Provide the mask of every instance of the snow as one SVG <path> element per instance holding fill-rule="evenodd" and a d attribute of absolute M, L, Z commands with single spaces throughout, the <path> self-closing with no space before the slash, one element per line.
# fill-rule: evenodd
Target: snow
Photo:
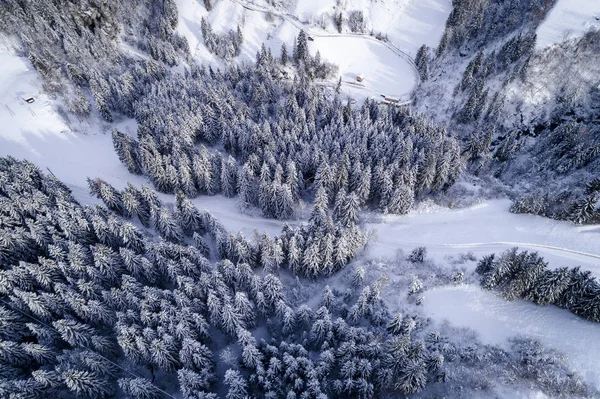
<path fill-rule="evenodd" d="M 306 21 L 326 13 L 331 15 L 333 11 L 336 4 L 336 0 L 298 0 L 295 6 L 294 14 L 302 21 Z"/>
<path fill-rule="evenodd" d="M 450 254 L 472 252 L 478 257 L 488 254 L 502 251 L 516 246 L 523 250 L 539 251 L 551 268 L 566 266 L 578 266 L 591 271 L 595 276 L 600 277 L 600 225 L 578 226 L 568 222 L 553 220 L 539 216 L 509 213 L 510 201 L 505 199 L 488 201 L 465 209 L 453 210 L 437 208 L 428 213 L 411 212 L 408 216 L 375 216 L 375 220 L 367 224 L 367 228 L 376 230 L 377 239 L 369 245 L 367 256 L 372 257 L 394 258 L 398 249 L 409 251 L 418 246 L 426 246 L 429 254 L 435 261 L 444 262 L 444 257 Z"/>
<path fill-rule="evenodd" d="M 218 64 L 217 57 L 209 52 L 204 43 L 201 31 L 201 18 L 209 16 L 202 2 L 197 0 L 176 0 L 176 4 L 178 9 L 178 17 L 179 19 L 177 29 L 178 33 L 185 37 L 188 43 L 192 56 L 197 59 L 201 59 L 210 64 Z"/>
<path fill-rule="evenodd" d="M 0 65 L 2 65 L 2 73 L 0 77 L 0 92 L 2 96 L 0 112 L 0 126 L 2 126 L 2 147 L 3 152 L 9 146 L 26 145 L 29 140 L 39 140 L 43 141 L 46 131 L 53 131 L 60 132 L 68 129 L 64 123 L 49 105 L 51 99 L 42 92 L 42 85 L 35 72 L 31 71 L 26 61 L 7 52 L 2 52 L 0 56 Z M 34 98 L 34 102 L 29 104 L 24 101 L 29 98 Z M 17 120 L 20 123 L 12 123 Z"/>
<path fill-rule="evenodd" d="M 565 310 L 552 306 L 537 306 L 532 303 L 519 300 L 509 303 L 494 293 L 472 285 L 462 285 L 454 287 L 442 287 L 425 292 L 423 306 L 425 313 L 437 322 L 447 320 L 454 326 L 471 328 L 479 333 L 479 337 L 484 343 L 504 345 L 508 338 L 523 335 L 538 339 L 544 344 L 565 353 L 578 373 L 587 381 L 597 386 L 600 385 L 600 325 L 587 321 Z"/>
<path fill-rule="evenodd" d="M 390 41 L 396 46 L 408 53 L 414 57 L 419 47 L 424 44 L 433 48 L 437 47 L 444 33 L 446 21 L 452 9 L 452 0 L 388 0 L 381 2 L 373 2 L 369 13 L 373 31 L 386 33 Z"/>
<path fill-rule="evenodd" d="M 600 28 L 600 1 L 594 0 L 558 0 L 557 4 L 552 9 L 537 30 L 537 41 L 536 48 L 543 49 L 557 43 L 563 42 L 568 39 L 579 37 L 592 28 Z"/>
<path fill-rule="evenodd" d="M 416 55 L 418 48 L 423 44 L 433 47 L 437 47 L 445 29 L 445 23 L 452 9 L 451 0 L 381 0 L 377 1 L 357 0 L 346 0 L 338 2 L 331 0 L 320 1 L 316 0 L 298 0 L 294 13 L 301 21 L 320 21 L 322 15 L 326 13 L 329 21 L 332 17 L 336 3 L 340 3 L 340 8 L 347 12 L 354 11 L 363 11 L 366 21 L 367 30 L 387 35 L 390 42 L 412 56 Z"/>
<path fill-rule="evenodd" d="M 369 40 L 365 37 L 357 37 L 334 36 L 330 37 L 316 37 L 310 46 L 313 52 L 319 51 L 324 59 L 339 66 L 339 72 L 343 82 L 350 82 L 366 89 L 375 95 L 382 94 L 396 98 L 401 98 L 409 94 L 417 82 L 413 67 L 408 62 L 382 43 L 376 40 Z M 357 75 L 364 74 L 364 81 L 360 83 L 356 82 Z"/>

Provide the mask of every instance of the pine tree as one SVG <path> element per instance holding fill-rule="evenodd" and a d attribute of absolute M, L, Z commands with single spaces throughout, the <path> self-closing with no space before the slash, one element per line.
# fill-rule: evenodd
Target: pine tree
<path fill-rule="evenodd" d="M 184 233 L 188 236 L 202 229 L 203 226 L 201 214 L 191 201 L 181 192 L 177 192 L 176 199 L 175 209 L 178 221 Z"/>
<path fill-rule="evenodd" d="M 387 327 L 387 331 L 391 334 L 398 335 L 402 333 L 403 329 L 403 324 L 404 318 L 402 314 L 401 313 L 397 313 L 390 321 Z"/>
<path fill-rule="evenodd" d="M 331 311 L 333 308 L 335 301 L 335 296 L 329 285 L 326 285 L 324 289 L 321 301 L 321 306 Z"/>
<path fill-rule="evenodd" d="M 234 306 L 228 301 L 223 304 L 220 310 L 221 314 L 220 313 L 221 324 L 224 331 L 233 336 L 240 328 L 244 329 L 246 326 L 241 316 Z"/>
<path fill-rule="evenodd" d="M 414 194 L 412 190 L 408 186 L 404 185 L 400 185 L 393 193 L 388 203 L 387 208 L 388 212 L 401 215 L 409 212 L 412 208 L 414 200 Z"/>
<path fill-rule="evenodd" d="M 283 44 L 282 42 L 281 51 L 281 61 L 282 65 L 286 66 L 288 62 L 288 54 L 287 47 L 284 42 Z"/>
<path fill-rule="evenodd" d="M 343 17 L 341 12 L 336 12 L 333 17 L 334 23 L 338 31 L 338 33 L 341 33 L 342 32 L 343 22 Z"/>
<path fill-rule="evenodd" d="M 267 304 L 270 308 L 274 308 L 279 301 L 284 299 L 283 286 L 281 282 L 278 278 L 271 274 L 267 274 L 263 279 L 262 286 L 262 291 L 264 295 Z"/>
<path fill-rule="evenodd" d="M 583 224 L 592 222 L 597 221 L 600 215 L 600 211 L 596 210 L 600 196 L 596 193 L 591 194 L 584 199 L 580 201 L 575 203 L 572 207 L 570 213 L 569 218 L 578 224 Z"/>
<path fill-rule="evenodd" d="M 449 30 L 447 28 L 443 35 L 437 48 L 437 56 L 439 57 L 444 53 L 448 46 L 450 37 Z"/>
<path fill-rule="evenodd" d="M 239 291 L 235 293 L 234 305 L 236 310 L 240 315 L 242 319 L 248 327 L 252 327 L 254 324 L 255 315 L 254 314 L 254 308 L 247 296 L 244 292 Z"/>
<path fill-rule="evenodd" d="M 250 168 L 246 162 L 243 168 L 239 178 L 238 193 L 239 191 L 239 202 L 243 208 L 248 208 L 258 205 L 258 192 L 255 178 Z"/>
<path fill-rule="evenodd" d="M 182 238 L 182 234 L 179 226 L 175 218 L 171 212 L 165 207 L 161 207 L 158 211 L 156 222 L 156 228 L 163 237 L 167 240 L 177 243 L 181 242 Z"/>
<path fill-rule="evenodd" d="M 127 168 L 129 172 L 138 175 L 142 175 L 141 163 L 138 143 L 133 139 L 127 135 L 116 130 L 112 130 L 112 139 L 115 150 L 120 160 Z"/>
<path fill-rule="evenodd" d="M 124 215 L 126 210 L 124 206 L 122 201 L 121 194 L 112 186 L 101 179 L 96 179 L 95 182 L 97 185 L 97 189 L 99 196 L 103 201 L 109 209 L 114 211 L 120 215 Z M 88 178 L 88 184 L 91 185 L 91 182 Z"/>
<path fill-rule="evenodd" d="M 427 45 L 422 45 L 419 49 L 416 55 L 415 60 L 415 64 L 419 72 L 420 76 L 423 81 L 427 80 L 429 72 L 429 61 L 427 51 Z"/>
<path fill-rule="evenodd" d="M 185 368 L 178 370 L 177 374 L 179 385 L 185 399 L 216 399 L 216 394 L 207 394 L 204 390 L 208 390 L 210 387 L 210 380 L 214 377 L 205 371 L 197 372 Z"/>
<path fill-rule="evenodd" d="M 149 381 L 144 378 L 123 378 L 118 381 L 120 387 L 127 396 L 136 399 L 160 399 L 162 396 L 161 391 Z"/>
<path fill-rule="evenodd" d="M 526 294 L 526 299 L 530 300 L 539 305 L 547 305 L 557 303 L 569 287 L 571 280 L 570 270 L 566 267 L 553 270 L 546 270 L 542 272 L 533 285 L 532 289 Z"/>
<path fill-rule="evenodd" d="M 67 387 L 75 394 L 79 396 L 94 397 L 102 397 L 110 393 L 110 387 L 109 383 L 98 375 L 87 371 L 75 370 L 70 369 L 63 372 L 61 375 Z"/>
<path fill-rule="evenodd" d="M 226 371 L 224 379 L 225 384 L 228 386 L 228 392 L 226 396 L 227 399 L 242 399 L 246 398 L 247 392 L 247 382 L 237 370 L 230 369 Z"/>
<path fill-rule="evenodd" d="M 166 372 L 171 372 L 178 367 L 179 363 L 176 348 L 175 341 L 172 336 L 165 335 L 159 339 L 155 339 L 150 342 L 149 349 L 152 361 L 156 365 Z"/>
<path fill-rule="evenodd" d="M 238 177 L 238 171 L 236 163 L 233 157 L 229 156 L 227 160 L 228 161 L 222 160 L 221 167 L 221 187 L 223 194 L 227 197 L 233 197 L 237 193 Z"/>
<path fill-rule="evenodd" d="M 192 198 L 197 196 L 197 191 L 192 171 L 192 166 L 189 158 L 187 154 L 182 154 L 179 158 L 179 165 L 178 169 L 179 179 L 179 183 L 178 185 L 180 188 L 187 196 Z"/>
<path fill-rule="evenodd" d="M 309 53 L 307 36 L 303 29 L 301 30 L 298 36 L 297 41 L 297 49 L 295 59 L 297 63 L 302 63 L 305 65 L 309 65 L 308 61 L 310 57 L 310 53 Z"/>
<path fill-rule="evenodd" d="M 89 326 L 69 319 L 61 319 L 52 323 L 53 325 L 60 334 L 61 338 L 72 346 L 79 346 L 88 347 L 91 343 L 91 337 L 95 334 L 95 330 Z"/>
<path fill-rule="evenodd" d="M 351 193 L 344 196 L 342 200 L 341 207 L 339 218 L 340 223 L 345 227 L 350 227 L 358 224 L 360 209 L 360 202 L 358 197 L 355 193 Z"/>
<path fill-rule="evenodd" d="M 426 368 L 422 361 L 414 360 L 410 359 L 403 368 L 401 375 L 395 387 L 400 390 L 405 394 L 409 395 L 423 389 L 427 381 L 426 374 Z"/>
<path fill-rule="evenodd" d="M 322 273 L 321 266 L 321 255 L 319 246 L 319 242 L 314 241 L 308 245 L 302 257 L 302 272 L 307 276 L 314 278 L 318 277 Z"/>
<path fill-rule="evenodd" d="M 504 295 L 507 300 L 513 300 L 524 297 L 534 286 L 534 285 L 547 267 L 547 264 L 539 257 L 537 253 L 528 253 L 524 258 L 520 259 L 521 264 L 518 266 L 518 270 L 512 277 L 510 281 L 504 290 Z"/>
<path fill-rule="evenodd" d="M 180 353 L 179 354 L 179 358 L 184 367 L 189 369 L 199 371 L 197 372 L 204 371 L 210 373 L 213 367 L 212 352 L 204 345 L 192 339 L 187 338 L 182 341 Z"/>
<path fill-rule="evenodd" d="M 192 166 L 193 173 L 195 180 L 196 186 L 199 192 L 203 194 L 213 194 L 212 190 L 211 183 L 213 179 L 213 173 L 212 165 L 210 160 L 210 156 L 203 146 L 200 152 L 193 155 Z"/>

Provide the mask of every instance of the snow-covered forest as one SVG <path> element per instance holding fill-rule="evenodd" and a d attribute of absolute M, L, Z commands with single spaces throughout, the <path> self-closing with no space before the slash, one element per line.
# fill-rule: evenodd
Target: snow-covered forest
<path fill-rule="evenodd" d="M 341 1 L 151 0 L 139 2 L 88 0 L 0 0 L 0 103 L 0 327 L 0 398 L 263 398 L 600 397 L 600 248 L 600 22 L 600 7 L 566 5 L 565 0 L 425 0 Z M 538 312 L 517 334 L 496 309 L 508 301 Z M 590 341 L 588 348 L 538 332 L 558 328 L 559 319 Z M 476 298 L 452 309 L 465 293 Z M 568 25 L 556 15 L 573 12 Z"/>
<path fill-rule="evenodd" d="M 541 50 L 536 47 L 538 28 L 556 1 L 541 0 L 524 2 L 507 2 L 491 7 L 483 6 L 486 2 L 458 1 L 447 22 L 444 37 L 436 49 L 421 47 L 416 61 L 424 81 L 415 95 L 419 110 L 435 109 L 438 119 L 449 123 L 449 128 L 459 132 L 468 170 L 477 175 L 493 175 L 513 187 L 515 202 L 511 212 L 537 214 L 552 218 L 570 220 L 576 223 L 599 223 L 598 211 L 600 160 L 598 61 L 600 40 L 600 31 L 597 26 L 558 45 Z M 592 20 L 597 20 L 597 16 L 586 14 Z"/>

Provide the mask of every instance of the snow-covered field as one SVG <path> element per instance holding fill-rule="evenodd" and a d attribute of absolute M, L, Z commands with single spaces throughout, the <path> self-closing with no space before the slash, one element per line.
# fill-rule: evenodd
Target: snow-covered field
<path fill-rule="evenodd" d="M 377 217 L 377 221 L 368 224 L 367 228 L 376 230 L 377 238 L 368 248 L 368 257 L 394 257 L 398 249 L 408 251 L 419 245 L 426 246 L 430 256 L 439 262 L 443 262 L 446 256 L 459 253 L 473 252 L 477 257 L 515 247 L 525 250 L 538 251 L 553 268 L 564 266 L 580 266 L 584 269 L 591 270 L 593 274 L 600 277 L 600 225 L 577 226 L 568 222 L 553 220 L 539 216 L 509 213 L 510 200 L 493 200 L 464 209 L 454 210 L 435 208 L 428 212 L 413 212 L 406 216 L 387 216 Z"/>
<path fill-rule="evenodd" d="M 377 1 L 363 0 L 346 0 L 342 1 L 326 0 L 322 1 L 312 0 L 298 0 L 292 12 L 302 21 L 310 21 L 314 23 L 320 23 L 323 18 L 331 19 L 337 2 L 341 4 L 339 8 L 347 12 L 354 11 L 362 11 L 365 17 L 367 30 L 386 35 L 391 43 L 414 57 L 420 45 L 425 44 L 431 47 L 437 47 L 445 29 L 445 22 L 452 9 L 451 0 L 381 0 Z"/>
<path fill-rule="evenodd" d="M 343 82 L 352 82 L 357 84 L 356 79 L 359 74 L 364 74 L 364 81 L 359 84 L 375 95 L 380 94 L 396 98 L 402 98 L 411 92 L 417 82 L 413 67 L 409 63 L 379 41 L 373 40 L 368 40 L 368 37 L 333 37 L 317 37 L 311 46 L 314 51 L 319 51 L 325 59 L 339 66 L 339 73 Z"/>
<path fill-rule="evenodd" d="M 471 328 L 479 333 L 479 337 L 484 343 L 504 345 L 509 338 L 517 336 L 529 336 L 537 339 L 547 346 L 558 350 L 566 354 L 574 367 L 585 380 L 595 385 L 600 385 L 600 326 L 596 323 L 589 322 L 565 310 L 552 306 L 541 307 L 529 302 L 519 300 L 512 302 L 507 302 L 496 294 L 472 285 L 459 285 L 461 286 L 437 288 L 424 293 L 424 312 L 438 323 L 448 319 L 454 326 Z"/>
<path fill-rule="evenodd" d="M 600 29 L 600 1 L 596 0 L 559 0 L 550 12 L 543 23 L 537 28 L 537 48 L 542 49 L 570 38 L 574 38 L 582 35 L 591 28 Z"/>
<path fill-rule="evenodd" d="M 433 48 L 437 47 L 444 32 L 446 20 L 452 9 L 451 0 L 390 0 L 381 2 L 369 2 L 371 6 L 369 13 L 373 31 L 386 33 L 389 40 L 397 46 L 414 57 L 419 47 L 424 44 Z"/>

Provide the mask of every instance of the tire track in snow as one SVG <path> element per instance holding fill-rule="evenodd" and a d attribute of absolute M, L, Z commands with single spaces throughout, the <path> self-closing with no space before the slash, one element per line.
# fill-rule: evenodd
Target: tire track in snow
<path fill-rule="evenodd" d="M 531 243 L 521 242 L 499 241 L 498 242 L 480 243 L 449 244 L 443 244 L 439 247 L 450 248 L 454 248 L 458 249 L 463 248 L 473 248 L 485 246 L 506 246 L 513 247 L 536 248 L 552 250 L 558 252 L 578 255 L 586 257 L 600 260 L 600 255 L 593 254 L 581 251 L 574 250 L 566 248 L 548 245 Z"/>
<path fill-rule="evenodd" d="M 424 246 L 428 249 L 463 249 L 493 247 L 507 247 L 505 248 L 517 247 L 527 249 L 533 249 L 550 250 L 546 252 L 555 251 L 570 259 L 576 259 L 575 255 L 588 258 L 595 260 L 600 264 L 600 255 L 566 248 L 549 245 L 524 242 L 500 241 L 496 241 L 494 242 L 480 242 L 451 244 L 435 244 L 431 245 L 420 242 L 401 242 L 396 245 L 399 247 L 411 247 Z M 378 241 L 378 244 L 390 245 L 393 243 Z"/>

